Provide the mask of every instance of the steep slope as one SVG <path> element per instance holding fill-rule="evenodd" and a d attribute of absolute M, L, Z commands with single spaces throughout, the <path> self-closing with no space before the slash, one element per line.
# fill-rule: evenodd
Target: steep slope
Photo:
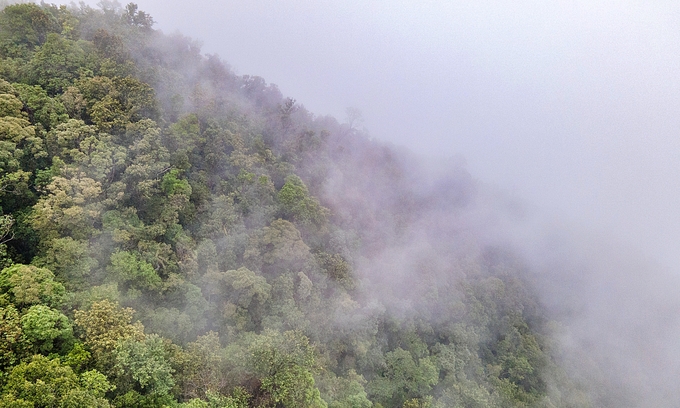
<path fill-rule="evenodd" d="M 348 124 L 313 114 L 260 77 L 236 76 L 217 56 L 203 56 L 193 40 L 154 31 L 152 18 L 131 4 L 123 8 L 107 2 L 101 10 L 28 4 L 9 6 L 0 12 L 0 188 L 1 231 L 0 322 L 5 340 L 0 346 L 4 406 L 37 406 L 336 407 L 465 407 L 589 406 L 589 399 L 557 365 L 549 320 L 525 278 L 525 265 L 509 251 L 482 244 L 470 216 L 479 198 L 477 182 L 461 167 L 452 165 L 445 177 L 434 178 L 408 153 L 372 140 Z"/>

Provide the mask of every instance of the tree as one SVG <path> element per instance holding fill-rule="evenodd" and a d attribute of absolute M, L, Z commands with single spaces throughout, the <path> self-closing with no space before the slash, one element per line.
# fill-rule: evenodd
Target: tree
<path fill-rule="evenodd" d="M 72 346 L 74 340 L 72 328 L 68 318 L 60 312 L 44 305 L 33 305 L 21 316 L 22 332 L 26 339 L 33 347 L 33 352 L 47 354 L 53 351 L 64 352 Z"/>
<path fill-rule="evenodd" d="M 116 251 L 111 256 L 111 265 L 106 269 L 117 281 L 125 286 L 132 288 L 150 290 L 158 289 L 162 281 L 151 264 L 142 259 L 136 254 L 126 251 Z"/>
<path fill-rule="evenodd" d="M 288 221 L 280 219 L 274 221 L 267 227 L 263 228 L 251 237 L 244 255 L 244 262 L 251 268 L 279 274 L 285 271 L 303 271 L 311 267 L 314 261 L 309 248 L 303 241 L 300 233 L 294 225 Z"/>
<path fill-rule="evenodd" d="M 55 281 L 53 273 L 49 270 L 31 265 L 27 265 L 17 264 L 4 269 L 0 273 L 0 292 L 6 301 L 15 305 L 19 308 L 26 308 L 32 305 L 42 304 L 47 306 L 56 307 L 60 305 L 65 293 L 65 287 L 60 283 Z"/>
<path fill-rule="evenodd" d="M 37 5 L 32 3 L 18 4 L 5 7 L 0 13 L 0 41 L 2 53 L 7 56 L 19 56 L 23 54 L 27 51 L 31 51 L 36 47 L 44 43 L 47 39 L 47 35 L 51 32 L 58 32 L 60 28 L 54 17 Z"/>
<path fill-rule="evenodd" d="M 122 17 L 123 21 L 130 25 L 146 30 L 150 30 L 154 22 L 151 16 L 144 12 L 139 10 L 137 4 L 133 3 L 128 3 L 125 8 L 125 12 Z"/>
<path fill-rule="evenodd" d="M 47 155 L 44 149 L 43 140 L 36 134 L 36 130 L 27 119 L 23 111 L 23 104 L 17 97 L 18 93 L 6 81 L 2 81 L 0 87 L 4 88 L 0 95 L 0 197 L 3 201 L 2 205 L 5 211 L 13 211 L 15 206 L 25 205 L 26 198 L 32 195 L 29 188 L 29 182 L 32 171 L 40 167 Z"/>
<path fill-rule="evenodd" d="M 92 269 L 98 265 L 97 260 L 90 255 L 88 242 L 83 240 L 75 240 L 69 236 L 62 238 L 56 238 L 44 244 L 46 247 L 40 256 L 34 259 L 33 263 L 37 266 L 43 267 L 53 271 L 60 281 L 64 282 L 65 287 L 70 290 L 81 287 L 86 284 L 86 278 L 88 278 Z"/>
<path fill-rule="evenodd" d="M 94 231 L 94 222 L 99 219 L 101 208 L 100 196 L 102 192 L 101 184 L 80 171 L 67 168 L 62 176 L 54 177 L 46 189 L 46 193 L 34 207 L 34 211 L 31 218 L 31 223 L 34 229 L 46 240 L 67 236 L 77 240 L 89 238 Z"/>
<path fill-rule="evenodd" d="M 310 195 L 306 186 L 298 176 L 293 175 L 286 177 L 286 182 L 282 187 L 278 194 L 278 200 L 285 216 L 289 217 L 304 226 L 313 226 L 321 227 L 326 221 L 329 211 L 325 208 L 321 206 L 317 199 Z"/>
<path fill-rule="evenodd" d="M 215 314 L 230 323 L 235 325 L 239 331 L 246 330 L 259 330 L 264 313 L 264 305 L 270 297 L 271 285 L 269 285 L 264 277 L 258 275 L 243 266 L 237 270 L 231 270 L 224 272 L 212 271 L 203 275 L 204 291 L 210 301 L 215 304 Z"/>
<path fill-rule="evenodd" d="M 173 376 L 174 370 L 169 363 L 163 339 L 156 335 L 150 335 L 142 340 L 131 338 L 120 341 L 115 349 L 115 369 L 124 377 L 130 377 L 140 389 L 149 394 L 166 395 L 173 387 L 175 382 Z"/>
<path fill-rule="evenodd" d="M 230 395 L 226 397 L 216 393 L 208 392 L 206 395 L 205 400 L 195 398 L 184 404 L 180 405 L 180 408 L 246 408 L 250 407 L 248 403 L 251 397 L 243 388 L 235 388 Z"/>
<path fill-rule="evenodd" d="M 347 123 L 351 132 L 356 132 L 356 128 L 362 124 L 364 120 L 361 110 L 355 107 L 349 107 L 345 110 Z"/>
<path fill-rule="evenodd" d="M 170 155 L 161 140 L 161 133 L 156 123 L 151 120 L 144 119 L 127 127 L 126 138 L 131 142 L 128 152 L 129 163 L 122 175 L 122 180 L 126 185 L 126 200 L 131 206 L 136 207 L 141 219 L 147 218 L 154 221 L 162 210 L 159 206 L 160 202 L 154 199 L 160 192 L 160 178 L 171 169 L 169 161 Z"/>
<path fill-rule="evenodd" d="M 10 93 L 0 93 L 0 117 L 9 116 L 13 117 L 22 118 L 23 116 L 22 110 L 23 108 L 23 104 L 21 100 L 17 96 Z M 7 90 L 11 92 L 10 89 Z M 5 83 L 7 82 L 3 80 Z"/>
<path fill-rule="evenodd" d="M 3 388 L 3 398 L 0 402 L 0 406 L 30 406 L 36 408 L 46 408 L 57 407 L 61 408 L 82 407 L 104 408 L 111 405 L 103 398 L 105 393 L 113 388 L 102 374 L 94 370 L 84 373 L 80 376 L 76 375 L 70 367 L 62 364 L 58 359 L 52 359 L 39 355 L 34 355 L 30 362 L 24 362 L 12 368 Z"/>
<path fill-rule="evenodd" d="M 84 64 L 85 58 L 85 53 L 78 43 L 63 37 L 55 33 L 49 33 L 45 42 L 35 53 L 29 64 L 28 70 L 28 80 L 33 84 L 39 85 L 46 90 L 49 95 L 55 95 L 61 93 L 66 89 L 73 84 Z"/>
<path fill-rule="evenodd" d="M 117 35 L 109 33 L 106 29 L 99 29 L 94 33 L 93 42 L 99 56 L 109 59 L 119 64 L 126 62 L 129 58 L 129 54 L 121 37 Z"/>
<path fill-rule="evenodd" d="M 309 343 L 308 338 L 298 332 L 290 331 L 282 333 L 267 331 L 256 339 L 251 348 L 253 367 L 261 382 L 260 391 L 265 393 L 262 397 L 262 405 L 267 407 L 306 408 L 327 407 L 326 403 L 321 399 L 319 391 L 315 385 L 313 373 L 318 370 L 314 348 Z"/>
<path fill-rule="evenodd" d="M 115 349 L 118 342 L 126 339 L 141 340 L 144 338 L 143 327 L 139 322 L 133 324 L 132 321 L 133 310 L 129 308 L 122 308 L 116 303 L 106 300 L 102 300 L 92 304 L 87 311 L 79 310 L 75 311 L 75 322 L 80 331 L 85 344 L 92 352 L 94 358 L 102 358 L 105 353 L 111 353 Z"/>
<path fill-rule="evenodd" d="M 212 393 L 218 393 L 227 385 L 226 364 L 226 359 L 225 352 L 220 343 L 218 333 L 210 331 L 204 335 L 198 337 L 194 342 L 187 344 L 185 353 L 184 362 L 178 377 L 182 391 L 184 398 L 207 398 Z"/>
<path fill-rule="evenodd" d="M 74 163 L 78 163 L 84 160 L 83 156 L 90 152 L 84 152 L 80 150 L 80 145 L 84 140 L 97 137 L 97 130 L 94 126 L 86 125 L 82 120 L 74 119 L 69 119 L 63 123 L 59 124 L 50 132 L 46 136 L 47 149 L 51 156 L 55 156 L 60 158 L 67 164 Z"/>
<path fill-rule="evenodd" d="M 8 305 L 0 309 L 0 332 L 2 335 L 2 341 L 0 341 L 0 370 L 6 371 L 17 364 L 29 354 L 30 346 L 25 340 L 22 330 L 20 315 L 16 308 L 12 305 Z"/>
<path fill-rule="evenodd" d="M 366 382 L 362 375 L 357 374 L 355 370 L 351 369 L 347 374 L 339 377 L 331 373 L 326 372 L 320 383 L 319 387 L 325 400 L 329 402 L 329 408 L 369 408 L 373 407 L 373 403 L 368 399 L 368 396 L 364 388 Z"/>
<path fill-rule="evenodd" d="M 12 262 L 7 253 L 7 247 L 6 243 L 12 240 L 14 237 L 13 227 L 15 222 L 14 218 L 10 215 L 0 215 L 0 268 L 4 269 L 6 267 L 11 266 Z"/>
<path fill-rule="evenodd" d="M 369 394 L 382 403 L 388 406 L 400 406 L 410 399 L 426 397 L 428 393 L 438 381 L 438 371 L 433 363 L 426 357 L 420 359 L 416 362 L 408 351 L 399 348 L 385 354 L 385 363 L 382 374 L 369 383 Z"/>
<path fill-rule="evenodd" d="M 37 85 L 32 86 L 24 84 L 15 84 L 14 88 L 18 91 L 20 100 L 24 103 L 32 123 L 39 123 L 47 132 L 58 124 L 65 122 L 68 118 L 65 107 L 59 99 L 49 97 L 47 93 L 44 89 Z"/>

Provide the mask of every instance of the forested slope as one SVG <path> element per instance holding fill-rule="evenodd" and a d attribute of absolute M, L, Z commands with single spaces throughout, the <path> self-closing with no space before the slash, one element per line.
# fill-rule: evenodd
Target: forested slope
<path fill-rule="evenodd" d="M 0 12 L 0 367 L 1 406 L 12 407 L 439 407 L 589 407 L 589 400 L 559 367 L 549 321 L 524 277 L 525 265 L 508 251 L 483 245 L 476 238 L 468 216 L 477 196 L 477 182 L 462 168 L 453 165 L 445 177 L 430 177 L 407 152 L 373 141 L 353 126 L 311 113 L 259 77 L 237 76 L 217 56 L 205 56 L 191 39 L 154 30 L 152 18 L 131 4 L 123 8 L 106 1 L 100 9 L 28 4 L 8 6 Z"/>

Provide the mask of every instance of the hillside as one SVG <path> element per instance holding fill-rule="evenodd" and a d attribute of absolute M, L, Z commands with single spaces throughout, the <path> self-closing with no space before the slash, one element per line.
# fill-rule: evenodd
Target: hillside
<path fill-rule="evenodd" d="M 587 394 L 560 366 L 552 323 L 525 277 L 527 266 L 507 249 L 485 245 L 475 234 L 471 212 L 479 198 L 479 185 L 463 167 L 451 165 L 444 176 L 432 177 L 410 153 L 373 140 L 350 124 L 313 114 L 260 77 L 235 75 L 218 56 L 204 56 L 193 39 L 154 31 L 152 18 L 132 4 L 122 8 L 106 1 L 102 9 L 28 4 L 8 6 L 0 12 L 0 196 L 0 364 L 3 407 L 406 407 L 585 407 L 592 404 Z"/>

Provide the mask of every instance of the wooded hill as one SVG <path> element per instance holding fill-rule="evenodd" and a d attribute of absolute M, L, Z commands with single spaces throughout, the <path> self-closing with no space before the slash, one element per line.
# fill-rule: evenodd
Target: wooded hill
<path fill-rule="evenodd" d="M 589 397 L 560 369 L 550 330 L 551 324 L 524 277 L 525 265 L 508 251 L 480 244 L 465 216 L 476 203 L 478 185 L 463 168 L 452 165 L 444 177 L 429 176 L 409 153 L 372 140 L 351 124 L 313 114 L 259 77 L 235 75 L 218 56 L 204 56 L 194 40 L 153 30 L 153 19 L 135 6 L 106 2 L 99 8 L 27 4 L 7 6 L 0 13 L 0 377 L 1 407 L 411 407 L 589 407 Z"/>

